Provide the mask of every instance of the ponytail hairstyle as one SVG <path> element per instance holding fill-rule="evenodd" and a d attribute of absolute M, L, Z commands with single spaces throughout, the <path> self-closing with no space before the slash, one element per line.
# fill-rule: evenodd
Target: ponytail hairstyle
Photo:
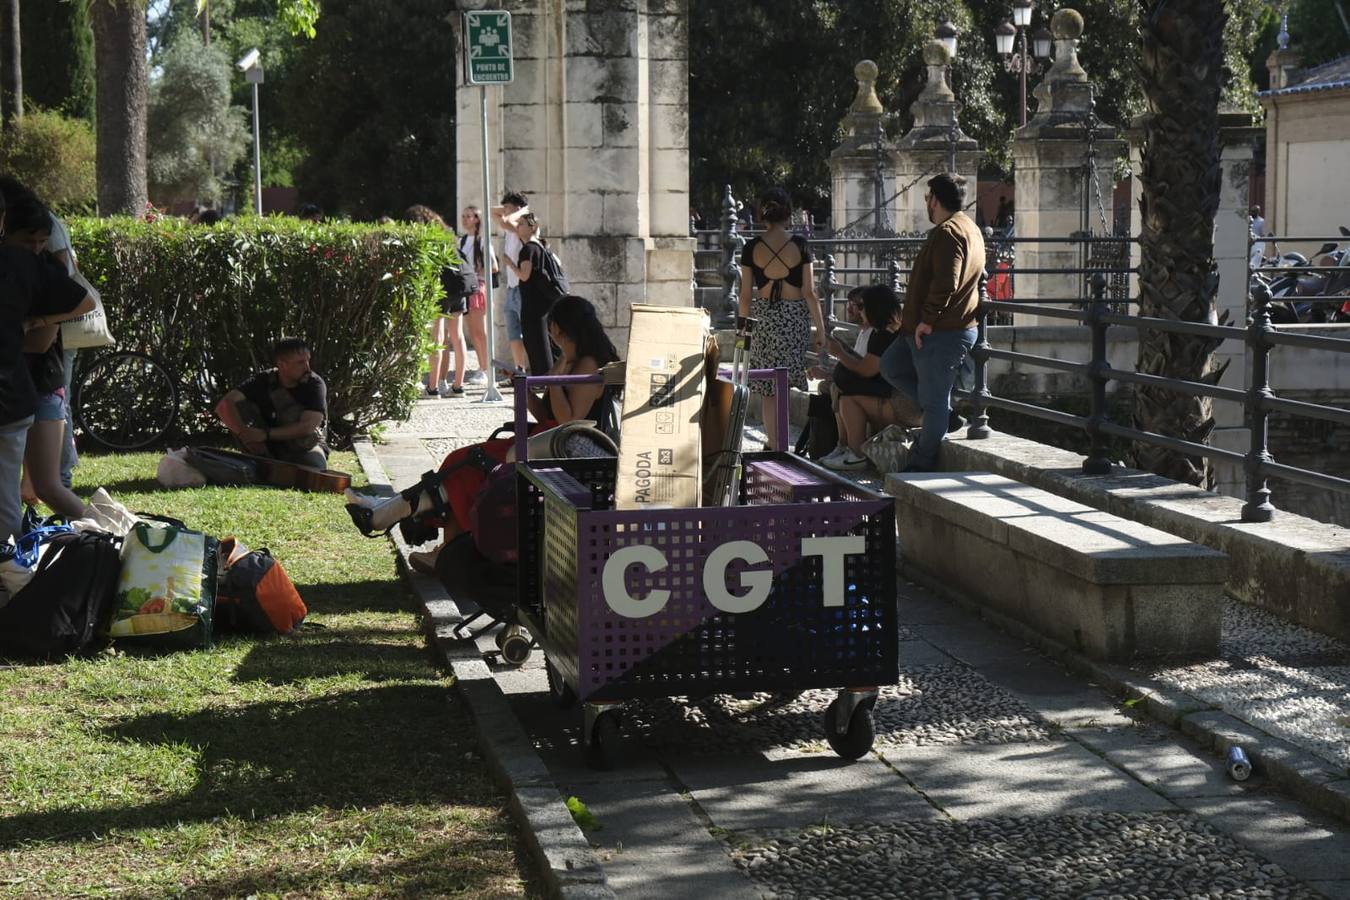
<path fill-rule="evenodd" d="M 555 302 L 549 314 L 549 321 L 556 326 L 576 344 L 578 358 L 590 356 L 601 367 L 620 358 L 616 349 L 599 320 L 595 307 L 589 300 L 569 293 Z"/>
<path fill-rule="evenodd" d="M 789 222 L 792 215 L 792 201 L 786 190 L 781 187 L 774 187 L 764 192 L 760 197 L 761 217 L 766 223 L 781 224 Z"/>

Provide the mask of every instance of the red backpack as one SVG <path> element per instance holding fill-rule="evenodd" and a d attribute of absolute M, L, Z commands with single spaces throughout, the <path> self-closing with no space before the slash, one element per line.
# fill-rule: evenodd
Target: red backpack
<path fill-rule="evenodd" d="M 266 548 L 252 551 L 232 537 L 226 537 L 219 544 L 219 571 L 216 596 L 215 624 L 219 629 L 261 634 L 290 634 L 307 616 L 306 606 L 281 564 Z"/>

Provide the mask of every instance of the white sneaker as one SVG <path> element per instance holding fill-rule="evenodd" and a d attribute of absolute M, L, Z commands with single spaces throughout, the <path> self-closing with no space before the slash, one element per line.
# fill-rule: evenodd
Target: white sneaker
<path fill-rule="evenodd" d="M 821 458 L 817 460 L 818 464 L 829 467 L 845 455 L 848 451 L 846 447 L 841 445 L 837 447 Z"/>
<path fill-rule="evenodd" d="M 452 394 L 452 386 L 448 380 L 442 379 L 438 385 L 438 389 L 441 396 L 448 397 Z"/>
<path fill-rule="evenodd" d="M 483 370 L 477 369 L 467 373 L 464 380 L 466 384 L 485 384 L 487 381 L 487 375 Z"/>
<path fill-rule="evenodd" d="M 836 471 L 854 471 L 864 469 L 869 465 L 869 461 L 864 457 L 853 453 L 847 449 L 840 457 L 821 461 L 825 466 Z"/>

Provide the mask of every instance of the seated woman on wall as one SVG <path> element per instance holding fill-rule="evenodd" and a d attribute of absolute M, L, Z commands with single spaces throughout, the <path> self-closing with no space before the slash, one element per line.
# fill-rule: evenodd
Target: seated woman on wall
<path fill-rule="evenodd" d="M 389 499 L 378 499 L 347 490 L 348 510 L 358 528 L 365 534 L 379 533 L 408 518 L 418 516 L 422 524 L 442 527 L 446 541 L 470 529 L 470 511 L 489 470 L 510 457 L 515 438 L 499 438 L 453 451 L 445 458 L 438 472 L 429 473 L 422 481 Z M 561 351 L 548 375 L 590 375 L 620 358 L 589 300 L 569 294 L 555 302 L 548 317 L 549 338 Z M 597 383 L 548 387 L 541 395 L 530 394 L 527 405 L 538 424 L 531 427 L 531 434 L 569 422 L 591 420 L 604 430 L 613 420 L 613 390 Z M 429 570 L 434 564 L 436 551 L 412 554 L 410 558 L 416 568 Z"/>
<path fill-rule="evenodd" d="M 873 285 L 864 289 L 859 297 L 864 325 L 868 334 L 864 353 L 853 347 L 844 345 L 832 337 L 829 342 L 830 352 L 839 360 L 834 376 L 839 392 L 836 410 L 841 446 L 819 461 L 822 465 L 840 472 L 865 469 L 869 463 L 860 450 L 870 430 L 878 430 L 889 424 L 918 425 L 922 416 L 907 400 L 896 393 L 880 374 L 880 357 L 898 336 L 900 301 L 889 286 Z"/>

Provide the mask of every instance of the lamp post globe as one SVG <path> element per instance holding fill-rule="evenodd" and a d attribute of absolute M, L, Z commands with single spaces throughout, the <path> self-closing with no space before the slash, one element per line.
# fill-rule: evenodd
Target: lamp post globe
<path fill-rule="evenodd" d="M 1028 26 L 1031 20 L 1033 7 L 1032 0 L 1015 0 L 1013 7 L 1013 17 L 1012 21 L 1015 27 L 1020 28 L 1024 28 Z"/>
<path fill-rule="evenodd" d="M 949 58 L 954 61 L 957 57 L 959 31 L 950 20 L 946 20 L 935 28 L 934 37 L 942 43 L 948 52 Z"/>
<path fill-rule="evenodd" d="M 1000 55 L 1007 56 L 1013 52 L 1013 46 L 1017 33 L 1017 29 L 1011 21 L 1006 20 L 995 28 L 995 36 L 996 50 Z"/>
<path fill-rule="evenodd" d="M 1033 32 L 1032 37 L 1033 51 L 1036 57 L 1043 59 L 1049 59 L 1052 55 L 1053 34 L 1043 25 Z"/>

